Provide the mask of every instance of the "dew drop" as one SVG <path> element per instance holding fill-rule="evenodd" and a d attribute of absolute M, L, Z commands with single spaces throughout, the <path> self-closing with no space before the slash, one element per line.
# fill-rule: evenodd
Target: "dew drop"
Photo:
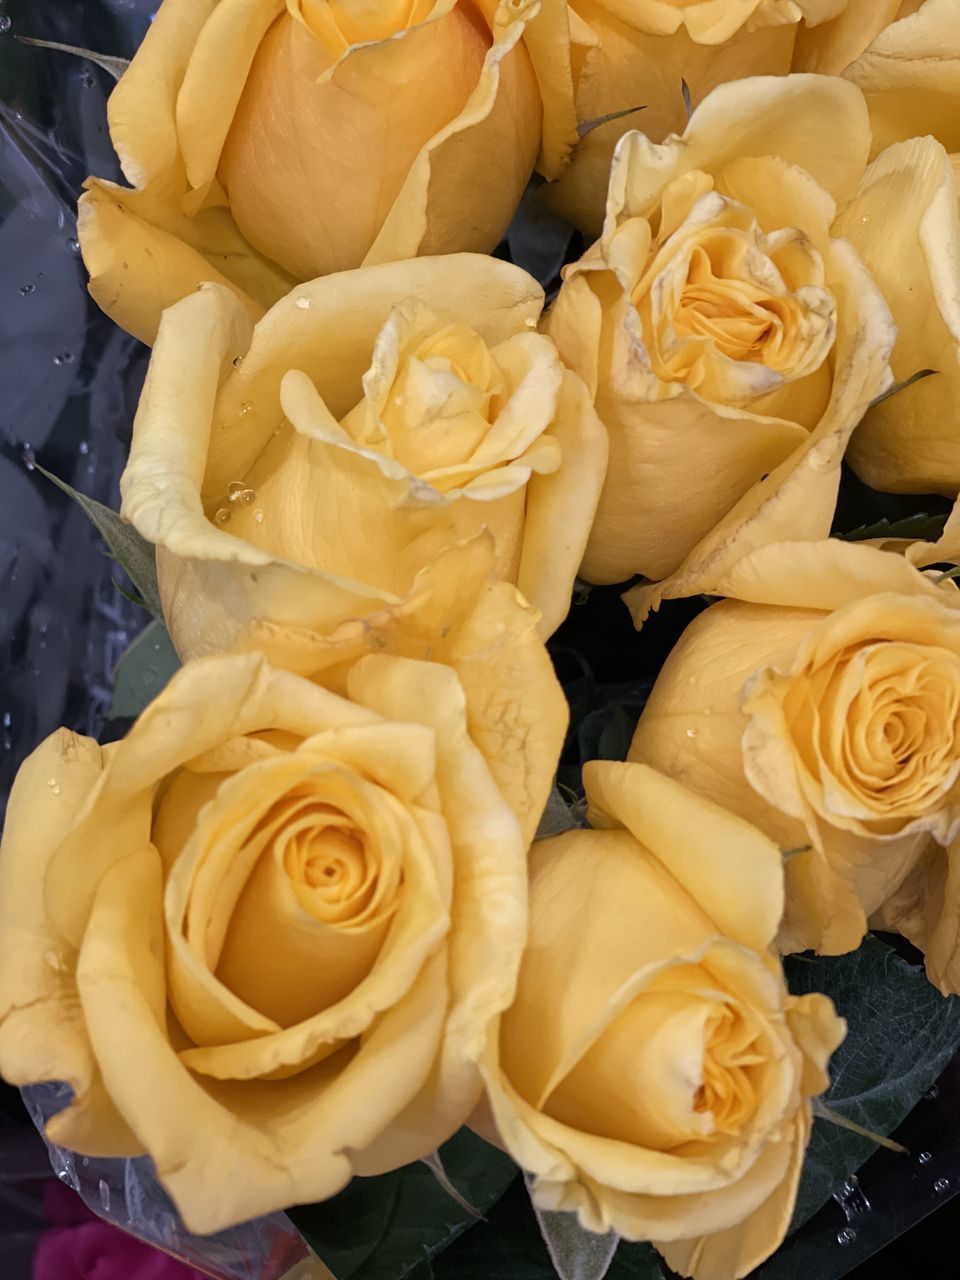
<path fill-rule="evenodd" d="M 66 243 L 69 251 L 74 254 L 79 254 L 81 246 L 78 237 L 70 237 Z"/>
<path fill-rule="evenodd" d="M 264 518 L 264 514 L 262 510 L 258 509 L 253 514 L 254 521 L 259 524 L 263 522 Z"/>
<path fill-rule="evenodd" d="M 95 86 L 96 80 L 92 72 L 86 69 L 81 72 L 79 79 L 84 88 L 91 88 Z"/>
<path fill-rule="evenodd" d="M 852 1245 L 856 1239 L 856 1231 L 849 1227 L 845 1227 L 838 1231 L 836 1239 L 838 1244 L 843 1247 Z"/>
<path fill-rule="evenodd" d="M 691 727 L 686 730 L 686 736 L 689 738 L 695 738 L 698 734 L 698 729 Z"/>
<path fill-rule="evenodd" d="M 238 500 L 244 505 L 250 505 L 255 501 L 257 496 L 256 491 L 250 488 L 245 488 L 238 496 Z"/>
<path fill-rule="evenodd" d="M 31 296 L 36 290 L 36 286 L 33 282 L 28 282 L 22 285 L 21 284 L 19 291 L 22 296 Z"/>
<path fill-rule="evenodd" d="M 61 788 L 56 778 L 53 777 L 47 780 L 47 785 L 54 796 L 61 794 Z"/>
<path fill-rule="evenodd" d="M 251 412 L 253 407 L 251 403 L 246 402 L 241 405 L 239 410 L 240 416 L 247 416 Z"/>
<path fill-rule="evenodd" d="M 100 1204 L 105 1213 L 109 1213 L 111 1200 L 110 1189 L 105 1180 L 100 1179 L 98 1188 Z"/>
<path fill-rule="evenodd" d="M 245 484 L 241 481 L 233 481 L 228 483 L 227 491 L 228 501 L 233 502 L 237 500 L 246 488 Z"/>
<path fill-rule="evenodd" d="M 303 296 L 296 298 L 295 304 L 298 309 L 307 310 L 311 308 L 312 302 L 310 298 Z"/>
<path fill-rule="evenodd" d="M 81 456 L 87 456 L 90 451 L 90 445 L 88 441 L 82 439 L 78 446 L 78 451 Z"/>
<path fill-rule="evenodd" d="M 537 326 L 537 321 L 531 317 L 527 317 L 524 322 L 525 326 L 534 330 Z"/>
<path fill-rule="evenodd" d="M 238 355 L 233 359 L 232 363 L 234 368 L 239 368 L 242 364 L 244 359 L 244 355 Z"/>
<path fill-rule="evenodd" d="M 0 18 L 0 33 L 6 33 L 12 28 L 12 20 L 9 16 L 5 15 Z"/>
<path fill-rule="evenodd" d="M 933 1185 L 934 1192 L 938 1194 L 942 1194 L 949 1190 L 950 1186 L 950 1181 L 946 1178 L 938 1178 Z"/>
<path fill-rule="evenodd" d="M 939 1098 L 940 1090 L 938 1085 L 934 1084 L 924 1095 L 925 1100 L 933 1101 Z"/>
<path fill-rule="evenodd" d="M 32 472 L 36 466 L 36 459 L 34 451 L 31 445 L 24 443 L 21 449 L 21 459 L 26 469 Z"/>
<path fill-rule="evenodd" d="M 12 749 L 13 745 L 12 724 L 12 713 L 6 710 L 0 720 L 0 745 L 3 749 L 8 751 Z"/>
<path fill-rule="evenodd" d="M 90 1164 L 90 1159 L 87 1157 L 83 1157 L 81 1161 L 82 1167 L 87 1168 Z"/>
<path fill-rule="evenodd" d="M 219 508 L 215 514 L 215 519 L 216 523 L 222 526 L 229 522 L 231 515 L 229 508 Z"/>
<path fill-rule="evenodd" d="M 74 353 L 67 351 L 56 354 L 53 358 L 53 364 L 58 367 L 72 364 L 75 359 Z"/>
<path fill-rule="evenodd" d="M 933 1157 L 931 1152 L 927 1151 L 921 1151 L 917 1157 L 920 1164 L 926 1164 L 930 1162 Z"/>

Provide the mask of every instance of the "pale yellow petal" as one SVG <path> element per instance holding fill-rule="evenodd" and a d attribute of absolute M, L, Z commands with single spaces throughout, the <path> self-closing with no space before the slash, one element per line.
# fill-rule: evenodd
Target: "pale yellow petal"
<path fill-rule="evenodd" d="M 176 101 L 177 138 L 188 181 L 193 188 L 200 188 L 214 178 L 227 135 L 257 49 L 267 30 L 284 9 L 284 0 L 219 0 L 195 40 Z"/>
<path fill-rule="evenodd" d="M 686 80 L 694 105 L 700 104 L 720 84 L 753 76 L 784 76 L 789 69 L 794 36 L 793 26 L 772 27 L 740 32 L 725 44 L 700 44 L 682 29 L 667 37 L 640 29 L 633 11 L 617 15 L 606 0 L 578 6 L 599 44 L 588 52 L 578 88 L 578 112 L 582 121 L 593 121 L 611 113 L 643 109 L 590 130 L 574 150 L 569 167 L 544 193 L 549 204 L 593 238 L 600 234 L 604 211 L 604 196 L 615 146 L 626 131 L 638 128 L 657 143 L 672 133 L 682 133 L 688 118 L 680 81 Z M 684 11 L 670 6 L 671 23 L 678 26 Z"/>
<path fill-rule="evenodd" d="M 605 825 L 622 824 L 648 849 L 712 920 L 719 932 L 756 950 L 764 950 L 773 939 L 783 910 L 783 886 L 780 850 L 755 827 L 733 813 L 695 795 L 668 776 L 641 764 L 593 761 L 584 767 L 584 782 L 594 823 L 599 817 Z"/>
<path fill-rule="evenodd" d="M 437 731 L 437 779 L 453 851 L 454 887 L 448 973 L 449 999 L 442 1045 L 433 1073 L 416 1099 L 356 1166 L 359 1172 L 374 1173 L 428 1154 L 467 1119 L 481 1093 L 478 1063 L 491 1022 L 511 1003 L 526 935 L 526 890 L 525 843 L 517 823 L 467 731 L 466 701 L 455 674 L 441 665 L 372 654 L 356 664 L 349 676 L 350 697 L 390 718 L 428 724 Z"/>
<path fill-rule="evenodd" d="M 837 219 L 836 232 L 850 240 L 885 294 L 899 330 L 892 358 L 893 375 L 898 382 L 925 368 L 937 369 L 937 375 L 926 378 L 869 411 L 851 443 L 849 457 L 856 472 L 874 488 L 899 492 L 939 492 L 955 498 L 960 482 L 960 442 L 955 407 L 960 388 L 960 216 L 953 170 L 943 146 L 928 136 L 893 145 L 869 166 L 855 197 Z"/>
<path fill-rule="evenodd" d="M 845 9 L 830 21 L 814 27 L 802 27 L 798 33 L 793 63 L 793 71 L 840 75 L 896 17 L 902 0 L 846 0 Z"/>
<path fill-rule="evenodd" d="M 438 957 L 408 998 L 385 1015 L 349 1062 L 335 1058 L 277 1086 L 268 1082 L 202 1086 L 180 1062 L 147 996 L 162 980 L 162 947 L 150 947 L 151 925 L 159 932 L 160 885 L 156 861 L 145 851 L 121 860 L 103 877 L 84 942 L 80 978 L 85 1018 L 111 1095 L 147 1150 L 189 1229 L 206 1234 L 291 1204 L 330 1197 L 351 1178 L 351 1165 L 343 1150 L 363 1146 L 396 1112 L 423 1080 L 443 1012 L 443 957 Z"/>
<path fill-rule="evenodd" d="M 897 333 L 887 305 L 852 248 L 841 240 L 830 245 L 832 289 L 837 298 L 839 318 L 833 388 L 826 414 L 806 442 L 768 476 L 755 483 L 724 519 L 693 550 L 674 574 L 654 587 L 636 586 L 624 596 L 638 626 L 663 599 L 682 597 L 701 592 L 718 593 L 718 585 L 742 558 L 763 545 L 787 539 L 819 539 L 827 536 L 833 517 L 843 457 L 851 436 L 871 401 L 891 383 L 889 356 Z"/>
<path fill-rule="evenodd" d="M 204 488 L 205 500 L 219 501 L 230 481 L 244 475 L 282 421 L 279 386 L 290 369 L 302 370 L 312 381 L 334 419 L 339 421 L 357 404 L 376 339 L 393 307 L 410 296 L 470 326 L 492 347 L 540 319 L 544 293 L 531 277 L 513 265 L 480 255 L 458 254 L 393 263 L 328 277 L 300 286 L 271 309 L 257 325 L 243 363 L 229 373 L 218 396 Z"/>
<path fill-rule="evenodd" d="M 78 235 L 89 280 L 89 290 L 95 301 L 122 328 L 150 346 L 155 341 L 163 310 L 195 291 L 199 283 L 210 281 L 234 292 L 253 322 L 261 316 L 264 308 L 187 243 L 146 221 L 129 208 L 122 190 L 92 179 L 78 205 Z"/>
<path fill-rule="evenodd" d="M 162 180 L 176 168 L 179 153 L 175 119 L 176 101 L 195 42 L 206 22 L 221 0 L 165 0 L 158 10 L 131 65 L 124 74 L 110 97 L 108 111 L 111 139 L 118 154 L 125 177 L 134 187 L 143 188 L 151 181 Z M 273 0 L 263 0 L 272 6 Z"/>
<path fill-rule="evenodd" d="M 542 110 L 536 76 L 523 40 L 526 19 L 534 15 L 536 5 L 501 4 L 497 11 L 493 45 L 487 51 L 480 77 L 459 115 L 430 138 L 413 163 L 399 193 L 363 261 L 372 264 L 418 256 L 463 251 L 490 252 L 496 245 L 508 226 L 539 154 Z M 477 163 L 480 156 L 497 155 L 497 165 Z"/>
<path fill-rule="evenodd" d="M 888 25 L 843 73 L 845 77 L 859 86 L 867 98 L 873 133 L 873 156 L 893 143 L 919 135 L 932 134 L 950 153 L 960 151 L 960 121 L 955 107 L 960 87 L 960 12 L 951 0 L 924 0 L 914 13 Z M 859 0 L 859 6 L 881 15 L 890 7 L 896 8 L 895 0 L 888 0 L 882 5 L 872 0 Z"/>
<path fill-rule="evenodd" d="M 658 861 L 639 845 L 630 833 L 622 831 L 573 831 L 535 844 L 531 852 L 531 904 L 530 937 L 515 1001 L 501 1021 L 502 1070 L 519 1093 L 536 1108 L 604 1030 L 615 1008 L 622 1008 L 632 996 L 626 984 L 643 984 L 663 965 L 698 952 L 715 932 L 711 919 Z"/>
<path fill-rule="evenodd" d="M 76 952 L 51 921 L 45 906 L 45 878 L 51 856 L 89 797 L 102 771 L 101 750 L 94 741 L 61 729 L 43 742 L 21 766 L 8 802 L 0 863 L 0 1067 L 6 1080 L 15 1086 L 63 1080 L 72 1088 L 75 1100 L 48 1125 L 50 1137 L 88 1155 L 138 1155 L 143 1150 L 106 1095 L 85 1027 L 76 986 Z"/>
<path fill-rule="evenodd" d="M 532 476 L 528 484 L 526 514 L 517 585 L 530 602 L 541 611 L 540 634 L 546 639 L 557 629 L 569 610 L 575 577 L 583 560 L 607 468 L 608 434 L 591 403 L 586 387 L 574 373 L 565 373 L 554 421 L 548 431 L 561 444 L 562 466 L 552 474 Z"/>

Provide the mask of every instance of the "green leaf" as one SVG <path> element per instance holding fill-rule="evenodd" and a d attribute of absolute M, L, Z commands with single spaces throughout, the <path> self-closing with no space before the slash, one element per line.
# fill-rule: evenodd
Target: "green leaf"
<path fill-rule="evenodd" d="M 294 1208 L 289 1214 L 314 1250 L 339 1280 L 405 1280 L 476 1222 L 475 1217 L 448 1195 L 424 1162 L 420 1161 L 389 1174 L 372 1178 L 357 1178 L 339 1195 L 324 1204 Z M 484 1213 L 494 1205 L 518 1173 L 516 1166 L 508 1157 L 464 1128 L 439 1151 L 446 1174 L 469 1204 Z"/>
<path fill-rule="evenodd" d="M 919 513 L 894 521 L 885 518 L 871 524 L 861 526 L 849 532 L 834 535 L 843 541 L 858 541 L 872 539 L 890 539 L 903 538 L 912 540 L 935 541 L 942 535 L 947 518 L 946 514 L 933 515 Z"/>
<path fill-rule="evenodd" d="M 141 632 L 121 656 L 114 671 L 114 687 L 110 718 L 136 718 L 165 686 L 181 665 L 165 627 L 161 622 L 153 621 Z"/>
<path fill-rule="evenodd" d="M 155 548 L 130 525 L 124 523 L 117 513 L 95 500 L 75 490 L 63 480 L 36 464 L 36 469 L 49 480 L 80 505 L 106 542 L 112 554 L 128 574 L 148 611 L 159 620 L 163 619 L 157 579 Z"/>
<path fill-rule="evenodd" d="M 518 1177 L 488 1215 L 488 1221 L 475 1225 L 464 1235 L 454 1241 L 450 1248 L 421 1265 L 408 1280 L 556 1280 L 557 1274 L 538 1225 L 523 1179 Z M 658 1257 L 652 1246 L 621 1243 L 606 1274 L 606 1280 L 664 1280 Z"/>
<path fill-rule="evenodd" d="M 918 371 L 887 389 L 872 400 L 869 407 L 872 408 L 886 401 L 920 381 L 938 374 L 938 370 L 926 368 Z"/>
<path fill-rule="evenodd" d="M 17 36 L 19 42 L 25 44 L 70 54 L 79 57 L 88 59 L 108 72 L 115 80 L 119 80 L 130 64 L 128 59 L 97 53 L 87 49 L 58 42 L 27 37 Z"/>
<path fill-rule="evenodd" d="M 534 838 L 538 840 L 558 835 L 579 825 L 573 811 L 564 799 L 558 787 L 554 785 L 548 797 L 546 806 Z"/>
<path fill-rule="evenodd" d="M 830 996 L 848 1023 L 847 1039 L 834 1054 L 831 1065 L 831 1086 L 823 1100 L 830 1110 L 877 1134 L 888 1135 L 897 1127 L 939 1075 L 960 1046 L 960 998 L 944 998 L 928 981 L 922 969 L 906 963 L 878 938 L 869 935 L 857 951 L 841 957 L 815 957 L 808 963 L 785 962 L 791 989 L 796 994 L 821 991 Z M 793 1228 L 804 1223 L 877 1148 L 871 1140 L 819 1119 L 815 1123 L 801 1182 Z"/>

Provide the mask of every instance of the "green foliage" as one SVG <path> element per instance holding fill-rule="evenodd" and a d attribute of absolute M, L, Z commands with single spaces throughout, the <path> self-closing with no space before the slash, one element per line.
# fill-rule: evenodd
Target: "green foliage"
<path fill-rule="evenodd" d="M 117 513 L 99 502 L 77 491 L 64 481 L 37 464 L 36 469 L 77 503 L 84 511 L 106 542 L 112 554 L 125 570 L 133 583 L 143 604 L 155 618 L 162 619 L 162 610 L 157 582 L 155 547 L 143 538 L 132 526 L 125 523 Z"/>
<path fill-rule="evenodd" d="M 424 1162 L 419 1162 L 375 1178 L 357 1178 L 339 1195 L 326 1203 L 293 1209 L 289 1214 L 315 1251 L 340 1280 L 403 1280 L 416 1274 L 420 1280 L 422 1264 L 438 1255 L 477 1220 L 471 1211 L 450 1197 Z M 468 1203 L 482 1213 L 490 1209 L 517 1175 L 516 1165 L 505 1155 L 464 1128 L 440 1149 L 444 1173 Z"/>
<path fill-rule="evenodd" d="M 878 1134 L 890 1135 L 932 1084 L 960 1047 L 960 998 L 944 998 L 928 981 L 922 969 L 907 964 L 875 936 L 868 936 L 857 951 L 845 956 L 788 959 L 786 966 L 791 989 L 796 994 L 820 991 L 830 996 L 849 1025 L 847 1038 L 834 1055 L 831 1066 L 832 1085 L 823 1099 L 831 1110 Z M 793 1226 L 804 1223 L 877 1148 L 871 1141 L 823 1120 L 816 1121 L 805 1164 Z"/>
<path fill-rule="evenodd" d="M 165 627 L 161 622 L 153 621 L 140 633 L 119 659 L 114 674 L 113 699 L 110 714 L 111 718 L 133 718 L 139 715 L 144 709 L 165 686 L 181 665 Z"/>
<path fill-rule="evenodd" d="M 882 519 L 870 524 L 861 526 L 851 531 L 836 535 L 843 541 L 857 541 L 879 539 L 904 539 L 926 541 L 936 541 L 942 535 L 947 516 L 918 513 L 898 520 Z"/>

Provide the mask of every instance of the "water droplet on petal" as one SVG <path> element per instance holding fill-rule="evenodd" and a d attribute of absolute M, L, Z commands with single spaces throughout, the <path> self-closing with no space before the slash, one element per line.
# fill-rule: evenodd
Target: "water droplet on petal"
<path fill-rule="evenodd" d="M 215 514 L 215 520 L 217 524 L 224 525 L 229 522 L 231 515 L 229 508 L 219 508 Z"/>
<path fill-rule="evenodd" d="M 233 359 L 232 363 L 234 368 L 239 368 L 242 364 L 244 359 L 244 355 L 238 355 Z"/>
<path fill-rule="evenodd" d="M 78 237 L 70 237 L 67 241 L 67 247 L 70 252 L 77 255 L 80 251 L 81 247 Z"/>
<path fill-rule="evenodd" d="M 537 327 L 537 322 L 533 317 L 529 317 L 525 319 L 524 323 L 526 327 L 533 329 Z"/>
<path fill-rule="evenodd" d="M 691 727 L 686 730 L 686 736 L 689 738 L 695 738 L 698 734 L 698 729 Z"/>
<path fill-rule="evenodd" d="M 917 1157 L 920 1164 L 926 1164 L 930 1162 L 933 1157 L 931 1152 L 927 1151 L 921 1151 Z"/>
<path fill-rule="evenodd" d="M 5 15 L 0 17 L 0 33 L 6 33 L 12 28 L 12 20 L 9 16 Z"/>
<path fill-rule="evenodd" d="M 940 1091 L 938 1085 L 935 1084 L 925 1093 L 924 1098 L 931 1101 L 935 1100 L 939 1097 Z"/>
<path fill-rule="evenodd" d="M 72 364 L 75 359 L 74 353 L 68 351 L 64 351 L 54 356 L 53 361 L 54 365 L 59 367 Z"/>
<path fill-rule="evenodd" d="M 263 522 L 264 518 L 264 512 L 258 508 L 253 514 L 254 521 L 259 524 Z"/>
<path fill-rule="evenodd" d="M 61 791 L 60 785 L 55 777 L 50 777 L 47 782 L 48 787 L 54 795 L 59 795 Z"/>
<path fill-rule="evenodd" d="M 838 1231 L 836 1239 L 839 1245 L 843 1247 L 852 1245 L 856 1239 L 856 1231 L 849 1227 L 846 1227 Z"/>
<path fill-rule="evenodd" d="M 250 505 L 257 499 L 256 491 L 250 488 L 245 488 L 238 496 L 240 502 L 244 505 Z"/>
<path fill-rule="evenodd" d="M 949 1190 L 950 1186 L 950 1181 L 946 1178 L 938 1178 L 933 1185 L 934 1192 L 938 1194 L 942 1194 Z"/>
<path fill-rule="evenodd" d="M 28 471 L 34 471 L 36 464 L 36 457 L 33 449 L 31 445 L 24 443 L 21 449 L 21 460 Z"/>
<path fill-rule="evenodd" d="M 311 299 L 302 295 L 295 300 L 295 304 L 298 309 L 305 310 L 310 309 L 312 305 Z"/>
<path fill-rule="evenodd" d="M 247 486 L 241 481 L 233 481 L 228 483 L 227 491 L 228 501 L 233 502 L 238 499 Z"/>
<path fill-rule="evenodd" d="M 100 1179 L 98 1188 L 100 1204 L 105 1212 L 109 1212 L 111 1199 L 110 1189 L 105 1180 Z"/>
<path fill-rule="evenodd" d="M 78 446 L 79 453 L 83 456 L 87 456 L 90 451 L 90 445 L 88 441 L 82 440 Z"/>
<path fill-rule="evenodd" d="M 252 404 L 246 402 L 241 404 L 239 412 L 241 416 L 247 416 L 251 412 L 253 407 Z"/>
<path fill-rule="evenodd" d="M 21 285 L 19 291 L 22 296 L 29 296 L 36 291 L 36 285 L 30 281 Z"/>

